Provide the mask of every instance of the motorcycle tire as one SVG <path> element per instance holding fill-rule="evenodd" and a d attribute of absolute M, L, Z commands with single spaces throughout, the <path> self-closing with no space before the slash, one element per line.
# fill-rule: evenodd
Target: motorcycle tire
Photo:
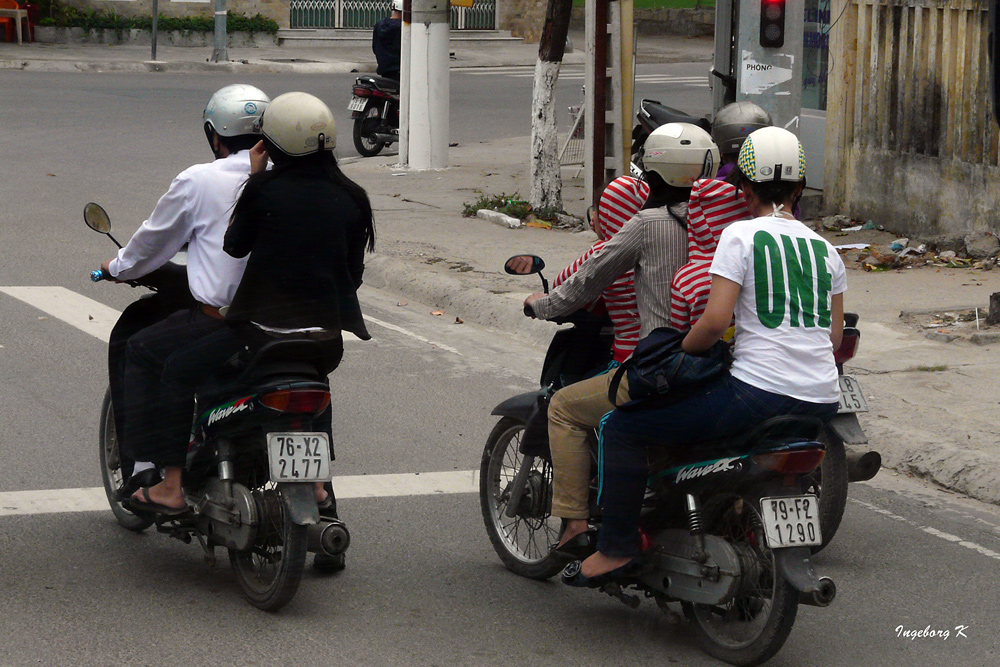
<path fill-rule="evenodd" d="M 127 509 L 115 498 L 115 494 L 125 480 L 122 472 L 110 388 L 106 392 L 102 405 L 99 430 L 99 457 L 103 484 L 110 507 L 119 524 L 130 531 L 141 532 L 153 524 L 155 520 L 155 515 L 145 512 L 134 513 Z"/>
<path fill-rule="evenodd" d="M 507 517 L 506 512 L 510 486 L 521 464 L 520 440 L 525 428 L 524 423 L 509 417 L 503 417 L 489 435 L 483 454 L 480 470 L 480 505 L 486 530 L 494 549 L 507 568 L 518 575 L 537 580 L 549 579 L 563 569 L 566 560 L 550 554 L 551 545 L 558 541 L 560 520 L 551 516 L 552 468 L 550 461 L 537 457 L 525 486 L 525 490 L 515 517 Z"/>
<path fill-rule="evenodd" d="M 705 505 L 708 532 L 722 537 L 739 550 L 743 573 L 739 590 L 729 603 L 717 606 L 683 602 L 683 609 L 695 632 L 700 648 L 709 655 L 734 665 L 742 666 L 759 665 L 774 656 L 784 644 L 791 631 L 798 610 L 798 593 L 776 568 L 773 554 L 766 546 L 758 499 L 734 495 L 711 500 Z"/>
<path fill-rule="evenodd" d="M 848 492 L 848 475 L 846 453 L 843 441 L 827 426 L 819 438 L 826 445 L 826 454 L 819 468 L 804 479 L 803 491 L 817 495 L 819 499 L 820 530 L 822 537 L 821 544 L 811 547 L 811 553 L 816 554 L 826 547 L 834 537 L 842 520 L 846 507 Z"/>
<path fill-rule="evenodd" d="M 277 611 L 289 603 L 296 593 L 302 579 L 307 553 L 307 527 L 292 522 L 280 492 L 269 482 L 251 490 L 258 507 L 259 522 L 258 533 L 251 548 L 246 550 L 229 549 L 230 563 L 245 596 L 252 605 L 264 611 Z"/>
<path fill-rule="evenodd" d="M 376 155 L 384 148 L 385 143 L 374 139 L 374 135 L 382 121 L 380 105 L 372 101 L 368 101 L 361 115 L 355 119 L 353 129 L 353 137 L 355 148 L 362 157 L 371 157 Z"/>

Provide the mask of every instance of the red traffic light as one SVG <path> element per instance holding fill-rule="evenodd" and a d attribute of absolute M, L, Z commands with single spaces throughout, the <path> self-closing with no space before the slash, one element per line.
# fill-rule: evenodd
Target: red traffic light
<path fill-rule="evenodd" d="M 767 48 L 776 48 L 784 45 L 786 0 L 760 0 L 761 4 L 760 19 L 760 45 Z"/>

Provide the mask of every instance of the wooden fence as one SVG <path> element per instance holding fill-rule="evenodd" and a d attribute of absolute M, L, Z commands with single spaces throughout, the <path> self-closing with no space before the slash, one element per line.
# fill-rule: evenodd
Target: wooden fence
<path fill-rule="evenodd" d="M 829 210 L 845 211 L 858 218 L 875 218 L 888 228 L 908 233 L 937 233 L 1000 228 L 1000 145 L 991 107 L 989 65 L 986 49 L 988 8 L 984 0 L 833 0 L 830 39 L 829 97 L 827 123 L 826 203 Z"/>

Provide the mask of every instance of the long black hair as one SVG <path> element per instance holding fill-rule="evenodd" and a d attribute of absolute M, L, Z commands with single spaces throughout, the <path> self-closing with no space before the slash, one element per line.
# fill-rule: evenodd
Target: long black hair
<path fill-rule="evenodd" d="M 686 188 L 669 185 L 657 172 L 649 170 L 645 172 L 645 178 L 650 187 L 650 190 L 642 210 L 666 207 L 671 217 L 684 227 L 687 227 L 686 219 L 680 217 L 674 212 L 673 207 L 679 204 L 686 204 L 690 197 L 691 188 Z"/>
<path fill-rule="evenodd" d="M 274 165 L 272 169 L 250 175 L 234 208 L 232 216 L 233 221 L 248 207 L 264 185 L 291 169 L 303 168 L 321 170 L 336 185 L 344 189 L 360 210 L 365 224 L 366 248 L 370 253 L 375 247 L 375 228 L 370 200 L 366 191 L 342 172 L 332 151 L 321 151 L 304 156 L 292 157 L 279 150 L 269 139 L 263 138 L 266 149 Z"/>

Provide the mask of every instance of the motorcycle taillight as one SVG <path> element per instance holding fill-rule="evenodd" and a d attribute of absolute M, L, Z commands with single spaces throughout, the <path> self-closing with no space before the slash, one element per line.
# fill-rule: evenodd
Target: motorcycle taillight
<path fill-rule="evenodd" d="M 752 456 L 754 463 L 767 469 L 783 474 L 802 474 L 811 472 L 819 466 L 825 455 L 825 450 L 820 448 L 814 449 L 805 449 L 793 451 L 767 452 Z"/>
<path fill-rule="evenodd" d="M 856 355 L 860 340 L 860 333 L 856 330 L 850 331 L 845 329 L 840 347 L 834 353 L 835 361 L 838 366 L 853 358 Z"/>
<path fill-rule="evenodd" d="M 357 87 L 357 86 L 353 88 L 353 94 L 357 96 L 364 97 L 368 97 L 371 93 L 370 89 L 362 87 Z"/>
<path fill-rule="evenodd" d="M 264 394 L 259 401 L 267 407 L 281 412 L 292 413 L 320 413 L 330 405 L 330 395 L 328 391 L 319 389 L 285 389 Z"/>

